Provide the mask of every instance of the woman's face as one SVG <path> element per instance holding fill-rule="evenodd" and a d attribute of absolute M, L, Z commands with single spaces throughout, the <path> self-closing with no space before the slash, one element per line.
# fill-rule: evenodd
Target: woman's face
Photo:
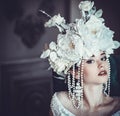
<path fill-rule="evenodd" d="M 101 53 L 97 56 L 93 56 L 89 59 L 88 60 L 84 60 L 84 83 L 89 84 L 94 84 L 92 83 L 97 84 L 106 83 L 108 79 L 109 73 L 109 64 L 106 57 L 105 53 L 101 52 L 103 53 Z"/>

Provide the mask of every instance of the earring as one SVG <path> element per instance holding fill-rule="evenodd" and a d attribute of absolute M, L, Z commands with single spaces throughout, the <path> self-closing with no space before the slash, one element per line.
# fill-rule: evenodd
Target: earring
<path fill-rule="evenodd" d="M 67 80 L 68 85 L 68 89 L 69 97 L 70 99 L 72 92 L 71 88 L 72 90 L 71 81 L 70 71 L 68 71 L 68 77 L 67 75 L 68 82 Z"/>
<path fill-rule="evenodd" d="M 110 72 L 111 72 L 109 59 L 107 57 L 108 65 L 108 73 L 109 71 L 108 77 L 108 81 L 104 84 L 103 85 L 103 92 L 106 96 L 110 96 L 110 83 L 111 85 L 110 76 Z M 106 91 L 107 91 L 107 92 L 106 93 Z"/>
<path fill-rule="evenodd" d="M 106 92 L 108 87 L 107 86 L 107 82 L 103 84 L 103 94 L 104 92 L 105 96 L 108 96 L 108 93 Z"/>
<path fill-rule="evenodd" d="M 84 72 L 84 60 L 82 58 L 81 71 L 81 85 L 82 89 L 81 96 L 81 107 L 83 107 L 83 90 L 84 82 L 83 84 Z"/>
<path fill-rule="evenodd" d="M 108 87 L 108 94 L 110 97 L 110 83 L 111 85 L 110 74 L 111 71 L 109 59 L 107 57 L 108 65 L 109 72 L 107 85 Z"/>
<path fill-rule="evenodd" d="M 76 109 L 78 109 L 83 106 L 83 71 L 84 63 L 82 59 L 81 67 L 81 69 L 79 65 L 78 68 L 78 78 L 76 84 L 75 81 L 75 65 L 73 65 L 72 79 L 71 81 L 70 74 L 70 70 L 68 73 L 68 86 L 69 98 L 71 98 L 73 105 Z"/>

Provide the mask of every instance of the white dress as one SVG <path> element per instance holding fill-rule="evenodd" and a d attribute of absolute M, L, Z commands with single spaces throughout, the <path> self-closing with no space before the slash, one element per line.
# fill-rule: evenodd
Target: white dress
<path fill-rule="evenodd" d="M 55 93 L 52 98 L 51 103 L 51 108 L 53 115 L 54 116 L 75 116 L 75 115 L 65 108 L 59 100 L 56 94 L 57 93 Z M 117 112 L 111 116 L 120 116 L 120 111 Z"/>
<path fill-rule="evenodd" d="M 59 100 L 56 94 L 57 93 L 55 93 L 52 98 L 51 103 L 51 108 L 53 115 L 54 116 L 75 116 L 75 115 L 65 108 Z"/>

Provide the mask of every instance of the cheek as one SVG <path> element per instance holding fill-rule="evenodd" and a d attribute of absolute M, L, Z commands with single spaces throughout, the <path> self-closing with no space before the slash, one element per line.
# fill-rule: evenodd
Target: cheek
<path fill-rule="evenodd" d="M 109 67 L 110 69 L 110 64 L 107 62 L 105 65 L 105 69 L 107 72 L 108 74 L 110 72 Z"/>
<path fill-rule="evenodd" d="M 84 79 L 86 76 L 86 78 L 92 75 L 91 70 L 92 69 L 89 70 L 88 68 L 84 70 Z"/>
<path fill-rule="evenodd" d="M 107 60 L 104 65 L 107 69 L 108 67 L 109 69 L 110 65 Z"/>
<path fill-rule="evenodd" d="M 89 66 L 86 66 L 84 69 L 84 78 L 91 78 L 92 76 L 92 78 L 97 75 L 98 72 L 96 68 L 94 67 L 96 66 L 91 66 L 93 65 Z"/>

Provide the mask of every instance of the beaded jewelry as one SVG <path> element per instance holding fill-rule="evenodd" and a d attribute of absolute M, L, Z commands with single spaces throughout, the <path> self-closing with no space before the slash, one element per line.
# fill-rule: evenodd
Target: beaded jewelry
<path fill-rule="evenodd" d="M 108 94 L 110 97 L 110 83 L 111 85 L 110 77 L 110 73 L 111 71 L 109 59 L 107 59 L 108 63 L 108 67 L 109 71 L 107 72 L 109 72 L 107 84 L 108 88 L 107 86 L 108 90 Z"/>
<path fill-rule="evenodd" d="M 97 10 L 96 9 L 94 6 L 94 2 L 88 1 L 81 1 L 79 5 L 80 12 L 81 14 L 81 18 L 79 19 L 74 19 L 76 20 L 72 23 L 67 24 L 64 18 L 59 15 L 61 14 L 56 15 L 52 17 L 48 15 L 46 16 L 49 16 L 50 20 L 47 22 L 45 24 L 46 27 L 52 27 L 56 26 L 59 29 L 60 33 L 57 37 L 57 43 L 56 43 L 52 41 L 49 45 L 48 49 L 47 49 L 41 54 L 41 58 L 48 58 L 50 64 L 50 68 L 51 68 L 60 75 L 66 74 L 64 75 L 66 75 L 69 70 L 73 65 L 77 64 L 77 66 L 81 64 L 82 59 L 88 59 L 93 55 L 97 56 L 100 52 L 100 51 L 104 51 L 107 57 L 109 57 L 109 55 L 113 53 L 113 50 L 118 48 L 120 45 L 119 41 L 115 41 L 113 40 L 114 32 L 111 30 L 106 26 L 105 25 L 104 19 L 101 17 L 103 12 L 101 9 Z M 45 14 L 45 15 L 48 14 L 41 10 L 41 12 Z M 103 44 L 106 43 L 108 44 Z"/>
<path fill-rule="evenodd" d="M 109 59 L 107 57 L 108 67 L 108 81 L 104 84 L 103 85 L 103 92 L 106 96 L 110 96 L 110 82 L 111 84 L 110 77 L 110 72 L 111 72 Z"/>
<path fill-rule="evenodd" d="M 70 70 L 68 73 L 68 86 L 69 98 L 73 99 L 72 100 L 73 106 L 77 109 L 83 106 L 83 72 L 84 64 L 84 60 L 82 60 L 81 65 L 81 66 L 82 67 L 78 66 L 77 78 L 77 82 L 75 84 L 75 77 L 76 79 L 75 74 L 75 64 L 72 69 L 73 69 L 72 72 L 72 81 L 71 83 Z"/>
<path fill-rule="evenodd" d="M 47 27 L 52 27 L 56 26 L 59 30 L 60 34 L 58 34 L 57 39 L 57 43 L 53 42 L 53 41 L 49 44 L 49 48 L 46 50 L 41 54 L 41 58 L 48 58 L 48 60 L 50 64 L 50 68 L 52 68 L 57 74 L 62 75 L 67 75 L 68 79 L 68 88 L 69 96 L 72 100 L 74 107 L 78 109 L 79 108 L 83 106 L 83 89 L 84 85 L 83 81 L 84 73 L 83 71 L 84 67 L 84 60 L 82 59 L 88 59 L 93 55 L 97 56 L 101 51 L 104 51 L 107 57 L 109 57 L 111 53 L 112 55 L 114 49 L 116 49 L 120 47 L 120 43 L 117 41 L 113 41 L 114 32 L 107 27 L 105 25 L 104 18 L 103 20 L 102 15 L 103 11 L 100 9 L 101 10 L 97 10 L 94 6 L 94 2 L 88 1 L 81 1 L 79 5 L 80 12 L 81 14 L 81 18 L 79 19 L 74 19 L 76 20 L 72 23 L 67 24 L 64 18 L 60 16 L 60 14 L 56 15 L 52 17 L 45 12 L 41 10 L 39 10 L 50 18 L 50 20 L 44 24 Z M 103 91 L 105 95 L 110 95 L 110 73 L 109 74 L 107 83 L 103 85 Z M 75 66 L 77 64 L 78 68 L 77 83 L 75 79 L 76 74 Z M 109 67 L 109 72 L 110 72 L 110 68 L 109 59 L 108 61 Z M 70 70 L 72 66 L 72 74 L 71 73 Z M 72 78 L 71 79 L 71 74 L 72 76 Z"/>

